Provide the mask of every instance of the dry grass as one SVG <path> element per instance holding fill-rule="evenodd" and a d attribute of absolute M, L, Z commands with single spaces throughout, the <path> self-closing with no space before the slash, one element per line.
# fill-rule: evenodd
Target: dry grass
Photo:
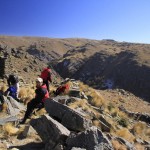
<path fill-rule="evenodd" d="M 110 113 L 112 117 L 117 117 L 119 114 L 119 109 L 115 107 L 116 108 L 111 109 L 111 112 Z"/>
<path fill-rule="evenodd" d="M 105 105 L 105 103 L 104 99 L 99 93 L 94 90 L 91 90 L 91 94 L 89 95 L 93 97 L 91 101 L 91 104 L 97 107 L 100 107 Z"/>
<path fill-rule="evenodd" d="M 145 135 L 150 137 L 150 127 L 146 129 L 145 134 Z"/>
<path fill-rule="evenodd" d="M 27 97 L 27 92 L 26 88 L 22 88 L 24 87 L 20 88 L 19 94 L 18 97 L 22 99 L 26 97 Z"/>
<path fill-rule="evenodd" d="M 2 108 L 2 112 L 7 112 L 8 106 L 6 103 L 3 103 Z"/>
<path fill-rule="evenodd" d="M 4 84 L 3 84 L 0 90 L 4 93 L 7 89 L 8 87 Z"/>
<path fill-rule="evenodd" d="M 4 130 L 6 135 L 12 136 L 13 135 L 17 135 L 19 131 L 19 129 L 15 127 L 14 127 L 12 123 L 6 123 L 3 127 Z"/>
<path fill-rule="evenodd" d="M 135 123 L 132 129 L 132 130 L 134 134 L 137 138 L 140 138 L 144 140 L 148 140 L 149 142 L 150 138 L 150 126 L 149 128 L 145 122 L 137 122 L 136 125 Z"/>
<path fill-rule="evenodd" d="M 94 120 L 93 123 L 94 126 L 101 128 L 101 125 L 99 121 L 98 120 Z"/>
<path fill-rule="evenodd" d="M 101 94 L 97 92 L 93 89 L 89 87 L 89 86 L 84 84 L 81 82 L 79 82 L 79 85 L 80 91 L 84 91 L 84 92 L 86 95 L 91 97 L 91 100 L 90 98 L 89 103 L 93 105 L 93 106 L 100 107 L 103 105 L 104 107 L 105 105 L 105 101 Z"/>
<path fill-rule="evenodd" d="M 113 146 L 114 150 L 127 150 L 126 146 L 124 145 L 123 145 L 116 140 L 113 140 L 111 141 Z"/>
<path fill-rule="evenodd" d="M 32 95 L 27 96 L 29 97 L 25 97 L 25 99 L 23 101 L 24 105 L 28 105 L 26 104 L 32 100 L 34 96 Z"/>
<path fill-rule="evenodd" d="M 79 85 L 80 91 L 84 91 L 86 94 L 88 92 L 89 86 L 84 84 L 81 82 L 79 82 Z"/>
<path fill-rule="evenodd" d="M 40 110 L 35 112 L 35 115 L 40 116 L 46 114 L 46 110 L 43 108 L 41 109 Z"/>
<path fill-rule="evenodd" d="M 119 130 L 116 132 L 116 135 L 121 137 L 125 139 L 130 142 L 134 142 L 135 138 L 129 131 L 127 128 L 123 128 Z"/>
<path fill-rule="evenodd" d="M 24 102 L 24 104 L 27 104 L 35 95 L 35 90 L 31 88 L 26 88 L 22 87 L 21 89 L 20 87 L 19 96 L 20 100 Z"/>
<path fill-rule="evenodd" d="M 84 108 L 85 104 L 86 106 L 87 104 L 86 100 L 82 100 L 78 101 L 73 102 L 75 103 L 70 103 L 69 106 L 70 108 L 75 109 L 79 107 L 80 107 Z"/>
<path fill-rule="evenodd" d="M 137 143 L 135 145 L 136 150 L 145 150 L 144 146 L 141 145 Z"/>
<path fill-rule="evenodd" d="M 70 108 L 75 109 L 80 107 L 80 109 L 81 107 L 83 111 L 90 113 L 91 116 L 95 116 L 97 119 L 100 115 L 99 112 L 98 112 L 92 108 L 90 106 L 87 101 L 88 100 L 83 99 L 79 101 L 75 101 L 74 103 L 70 103 L 69 106 Z"/>
<path fill-rule="evenodd" d="M 134 124 L 133 129 L 134 134 L 136 135 L 140 135 L 145 134 L 147 126 L 146 123 L 142 122 L 136 122 L 138 123 Z"/>

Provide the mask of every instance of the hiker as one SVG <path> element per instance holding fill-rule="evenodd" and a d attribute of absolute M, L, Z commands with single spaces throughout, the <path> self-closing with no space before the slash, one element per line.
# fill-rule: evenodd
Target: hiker
<path fill-rule="evenodd" d="M 48 67 L 46 69 L 45 67 L 41 73 L 40 77 L 43 79 L 43 83 L 45 83 L 47 87 L 48 93 L 50 91 L 49 88 L 49 82 L 52 82 L 51 71 L 50 66 L 46 66 Z"/>
<path fill-rule="evenodd" d="M 11 94 L 12 93 L 12 95 L 15 95 L 16 98 L 18 99 L 19 89 L 19 80 L 17 75 L 10 74 L 8 78 L 7 79 L 8 87 L 9 85 L 8 92 L 9 90 Z M 15 94 L 13 92 L 17 92 Z M 13 97 L 14 97 L 14 96 L 11 96 Z"/>
<path fill-rule="evenodd" d="M 49 98 L 49 94 L 46 86 L 43 82 L 43 79 L 41 78 L 37 78 L 36 81 L 36 86 L 35 95 L 36 93 L 35 98 L 32 99 L 27 105 L 27 109 L 25 113 L 24 117 L 20 123 L 20 124 L 24 124 L 25 123 L 27 118 L 29 118 L 34 109 L 38 107 L 39 105 L 41 109 L 42 107 L 43 109 L 45 100 Z"/>
<path fill-rule="evenodd" d="M 13 86 L 11 86 L 5 91 L 4 95 L 8 96 L 8 95 L 15 99 L 15 100 L 19 101 L 18 97 L 17 96 L 17 88 Z"/>
<path fill-rule="evenodd" d="M 53 91 L 53 92 L 56 96 L 64 93 L 68 93 L 70 88 L 70 85 L 69 80 L 70 82 L 69 78 L 67 78 L 61 83 L 61 87 L 60 85 L 56 90 L 57 91 Z"/>

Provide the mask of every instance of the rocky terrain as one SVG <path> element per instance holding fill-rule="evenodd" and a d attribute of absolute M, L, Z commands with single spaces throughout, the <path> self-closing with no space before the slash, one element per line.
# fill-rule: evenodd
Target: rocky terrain
<path fill-rule="evenodd" d="M 102 148 L 107 149 L 124 150 L 128 149 L 149 150 L 150 140 L 150 92 L 149 78 L 150 62 L 150 44 L 144 44 L 120 42 L 112 40 L 107 40 L 71 39 L 57 39 L 37 37 L 26 37 L 0 36 L 0 87 L 2 91 L 6 85 L 5 75 L 12 73 L 19 74 L 21 88 L 20 95 L 20 99 L 24 104 L 32 98 L 34 94 L 34 83 L 35 79 L 40 73 L 47 63 L 51 65 L 53 74 L 53 84 L 51 87 L 51 95 L 56 102 L 51 102 L 51 109 L 46 105 L 44 112 L 37 114 L 35 113 L 31 119 L 24 126 L 17 126 L 17 120 L 24 114 L 24 109 L 17 115 L 17 119 L 7 124 L 0 126 L 0 137 L 1 141 L 0 145 L 0 149 L 24 149 L 28 150 L 32 149 L 61 150 L 77 150 L 84 149 L 91 150 L 95 148 L 101 149 Z M 62 80 L 67 77 L 78 80 L 77 85 L 81 84 L 74 92 L 60 97 L 53 97 L 52 89 Z M 0 114 L 1 119 L 9 114 L 2 110 Z M 87 84 L 84 87 L 80 82 Z M 76 120 L 71 118 L 79 118 Z M 88 142 L 89 138 L 92 142 Z M 38 126 L 40 123 L 41 127 Z"/>
<path fill-rule="evenodd" d="M 97 150 L 95 149 L 102 150 L 133 150 L 148 150 L 150 145 L 150 128 L 149 124 L 150 120 L 150 106 L 148 102 L 146 102 L 132 94 L 121 89 L 115 90 L 95 90 L 84 84 L 78 81 L 72 81 L 70 92 L 59 96 L 53 96 L 51 90 L 51 99 L 46 100 L 45 104 L 45 108 L 39 111 L 36 110 L 23 126 L 18 123 L 18 119 L 23 116 L 25 107 L 22 103 L 18 103 L 14 100 L 10 99 L 10 97 L 4 97 L 8 99 L 7 104 L 7 109 L 3 108 L 0 114 L 0 149 L 3 150 L 51 150 Z M 23 97 L 23 92 L 20 96 L 20 101 Z M 27 96 L 31 94 L 29 90 Z"/>

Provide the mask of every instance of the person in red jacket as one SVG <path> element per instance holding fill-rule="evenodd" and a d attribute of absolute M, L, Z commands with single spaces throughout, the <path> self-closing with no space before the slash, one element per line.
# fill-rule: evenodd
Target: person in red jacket
<path fill-rule="evenodd" d="M 69 79 L 68 79 L 64 81 L 63 81 L 61 86 L 60 86 L 56 89 L 57 90 L 53 92 L 56 96 L 64 93 L 68 93 L 70 88 L 70 86 Z"/>
<path fill-rule="evenodd" d="M 43 79 L 43 83 L 45 83 L 47 87 L 48 93 L 49 91 L 49 82 L 52 82 L 51 70 L 49 66 L 48 65 L 46 69 L 45 67 L 41 73 L 40 77 Z"/>
<path fill-rule="evenodd" d="M 36 93 L 35 98 L 32 99 L 27 105 L 27 109 L 25 113 L 24 117 L 20 123 L 20 124 L 24 124 L 25 123 L 27 118 L 29 118 L 29 117 L 33 111 L 33 110 L 39 106 L 42 108 L 43 106 L 44 108 L 44 104 L 45 100 L 49 98 L 49 91 L 48 93 L 47 88 L 45 84 L 43 84 L 43 79 L 41 78 L 37 78 L 36 81 L 36 86 L 35 95 Z"/>

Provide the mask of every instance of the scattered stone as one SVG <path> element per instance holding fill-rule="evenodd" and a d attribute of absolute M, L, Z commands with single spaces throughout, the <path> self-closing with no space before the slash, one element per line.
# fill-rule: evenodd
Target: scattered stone
<path fill-rule="evenodd" d="M 20 133 L 17 138 L 20 139 L 24 139 L 28 137 L 26 136 L 29 136 L 33 134 L 34 134 L 34 135 L 38 133 L 33 129 L 33 127 L 29 125 L 26 125 L 23 131 L 23 132 Z"/>
<path fill-rule="evenodd" d="M 67 150 L 71 149 L 73 147 L 85 148 L 87 150 L 102 150 L 100 149 L 107 150 L 113 150 L 112 144 L 111 143 L 103 133 L 98 129 L 96 129 L 98 128 L 93 126 L 91 127 L 85 131 L 81 132 L 74 136 L 73 137 L 69 136 L 66 143 L 67 143 Z"/>
<path fill-rule="evenodd" d="M 80 90 L 71 89 L 69 92 L 69 96 L 72 97 L 76 97 L 80 98 L 81 97 Z"/>
<path fill-rule="evenodd" d="M 29 68 L 27 67 L 26 67 L 22 69 L 26 72 L 29 72 Z"/>
<path fill-rule="evenodd" d="M 111 124 L 105 119 L 103 115 L 101 115 L 99 119 L 101 124 L 101 128 L 103 132 L 110 132 L 111 126 Z"/>

